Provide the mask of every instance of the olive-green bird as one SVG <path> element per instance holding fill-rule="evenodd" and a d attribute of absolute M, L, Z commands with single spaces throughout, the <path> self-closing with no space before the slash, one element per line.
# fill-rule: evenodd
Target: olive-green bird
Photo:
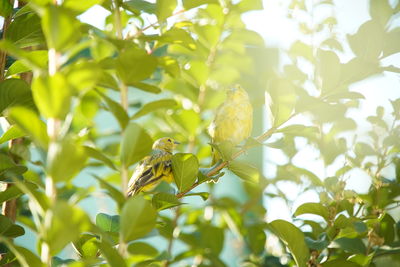
<path fill-rule="evenodd" d="M 151 155 L 145 157 L 138 165 L 135 169 L 131 178 L 128 185 L 128 190 L 127 195 L 130 196 L 135 195 L 142 191 L 149 191 L 159 184 L 161 181 L 165 181 L 169 183 L 173 182 L 174 180 L 172 169 L 172 153 L 175 148 L 179 143 L 171 138 L 166 137 L 156 140 L 152 146 L 153 150 Z"/>
<path fill-rule="evenodd" d="M 252 130 L 253 114 L 253 109 L 247 93 L 240 85 L 237 85 L 228 91 L 226 100 L 218 107 L 215 118 L 208 129 L 213 143 L 218 145 L 220 143 L 228 141 L 235 145 L 239 144 L 250 136 Z M 221 158 L 215 150 L 213 153 L 213 164 Z"/>

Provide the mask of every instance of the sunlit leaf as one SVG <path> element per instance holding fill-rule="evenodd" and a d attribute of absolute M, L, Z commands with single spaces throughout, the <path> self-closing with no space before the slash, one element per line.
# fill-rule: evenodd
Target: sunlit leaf
<path fill-rule="evenodd" d="M 152 199 L 152 204 L 155 209 L 160 210 L 166 209 L 180 205 L 181 205 L 181 203 L 177 197 L 173 194 L 165 193 L 166 192 L 162 192 L 155 194 Z"/>
<path fill-rule="evenodd" d="M 36 113 L 29 109 L 21 107 L 14 107 L 9 111 L 9 116 L 18 126 L 21 130 L 33 139 L 33 141 L 37 143 L 41 148 L 46 148 L 48 144 L 48 138 L 47 133 L 46 126 L 44 122 L 40 120 Z"/>
<path fill-rule="evenodd" d="M 150 137 L 142 127 L 135 123 L 130 123 L 126 128 L 123 134 L 121 145 L 121 161 L 124 166 L 129 166 L 135 163 L 150 153 L 153 141 Z"/>
<path fill-rule="evenodd" d="M 127 49 L 120 54 L 117 59 L 116 65 L 116 69 L 118 74 L 124 83 L 128 85 L 134 85 L 134 83 L 138 82 L 150 77 L 155 70 L 157 66 L 157 59 L 153 56 L 146 53 L 146 51 L 136 47 L 132 47 Z"/>
<path fill-rule="evenodd" d="M 84 12 L 93 6 L 97 4 L 100 4 L 104 1 L 102 0 L 88 0 L 81 2 L 83 1 L 77 0 L 64 0 L 62 6 L 64 7 L 74 11 L 78 13 L 82 13 Z"/>
<path fill-rule="evenodd" d="M 85 165 L 87 158 L 84 148 L 81 144 L 80 140 L 67 136 L 61 141 L 53 145 L 53 146 L 49 152 L 47 166 L 47 171 L 50 176 L 56 181 L 68 181 L 74 177 Z"/>
<path fill-rule="evenodd" d="M 104 94 L 99 91 L 97 91 L 102 97 L 105 101 L 107 106 L 117 120 L 122 130 L 123 129 L 127 126 L 127 125 L 129 121 L 129 117 L 127 113 L 120 104 Z"/>
<path fill-rule="evenodd" d="M 96 225 L 101 229 L 108 232 L 113 232 L 118 233 L 120 228 L 120 217 L 117 215 L 110 215 L 103 213 L 98 213 L 96 216 Z"/>
<path fill-rule="evenodd" d="M 159 21 L 161 22 L 171 16 L 176 7 L 177 3 L 177 1 L 175 0 L 157 0 L 156 3 L 156 8 L 155 12 Z"/>
<path fill-rule="evenodd" d="M 63 119 L 70 110 L 71 101 L 72 93 L 72 89 L 67 82 L 65 76 L 59 73 L 54 74 L 56 75 L 48 76 L 39 76 L 34 79 L 32 83 L 32 91 L 35 102 L 40 111 L 45 117 L 50 118 L 56 118 Z"/>
<path fill-rule="evenodd" d="M 150 202 L 146 200 L 140 195 L 139 196 L 135 196 L 128 199 L 123 208 L 121 214 L 121 236 L 124 241 L 127 242 L 137 239 L 144 236 L 150 232 L 155 226 L 157 214 L 155 210 L 152 206 Z"/>
<path fill-rule="evenodd" d="M 113 246 L 103 239 L 102 241 L 98 242 L 98 245 L 102 253 L 102 254 L 106 259 L 108 263 L 111 267 L 125 267 L 127 266 L 124 259 L 123 258 Z"/>
<path fill-rule="evenodd" d="M 368 61 L 373 61 L 377 59 L 381 53 L 383 48 L 383 34 L 384 30 L 382 25 L 380 25 L 377 21 L 373 20 L 369 20 L 360 26 L 356 34 L 348 36 L 348 40 L 352 50 L 359 57 Z M 368 45 L 364 44 L 368 43 Z"/>
<path fill-rule="evenodd" d="M 0 16 L 5 17 L 9 16 L 12 13 L 13 7 L 10 2 L 11 1 L 5 0 L 1 0 L 0 3 Z"/>
<path fill-rule="evenodd" d="M 45 8 L 42 17 L 42 28 L 45 35 L 48 46 L 58 51 L 62 51 L 66 49 L 75 44 L 80 38 L 80 23 L 74 16 L 72 11 L 60 6 L 50 5 Z"/>
<path fill-rule="evenodd" d="M 246 162 L 235 160 L 231 162 L 230 162 L 228 166 L 228 169 L 238 176 L 240 178 L 247 182 L 258 183 L 258 182 L 260 178 L 260 174 L 257 168 L 254 166 Z"/>
<path fill-rule="evenodd" d="M 185 191 L 187 189 L 196 181 L 199 165 L 198 159 L 192 154 L 186 153 L 178 153 L 173 156 L 172 161 L 172 168 L 175 182 L 177 186 L 179 192 Z"/>
<path fill-rule="evenodd" d="M 155 110 L 165 108 L 171 108 L 176 106 L 177 104 L 177 102 L 175 100 L 171 99 L 160 99 L 162 100 L 158 100 L 151 102 L 147 103 L 131 117 L 131 119 L 135 119 L 155 111 Z"/>
<path fill-rule="evenodd" d="M 80 234 L 81 233 L 89 230 L 90 226 L 90 221 L 85 212 L 78 207 L 74 207 L 62 201 L 58 201 L 51 209 L 47 211 L 45 220 L 46 222 L 46 230 L 42 234 L 44 239 L 50 246 L 50 250 L 53 255 L 57 253 L 66 246 L 69 242 L 77 240 Z"/>
<path fill-rule="evenodd" d="M 115 170 L 117 170 L 117 169 L 114 163 L 104 154 L 100 151 L 92 147 L 86 146 L 84 146 L 85 151 L 89 157 L 99 160 L 111 168 Z"/>
<path fill-rule="evenodd" d="M 314 203 L 308 202 L 310 203 L 305 203 L 299 206 L 296 210 L 294 214 L 294 216 L 298 216 L 304 214 L 313 214 L 321 216 L 326 220 L 328 221 L 329 219 L 329 213 L 328 208 L 324 206 L 320 203 Z"/>
<path fill-rule="evenodd" d="M 309 251 L 304 239 L 304 235 L 297 227 L 290 223 L 286 221 L 282 220 L 275 220 L 268 224 L 273 233 L 275 233 L 283 243 L 287 246 L 295 260 L 296 264 L 300 267 L 306 267 L 309 259 Z"/>

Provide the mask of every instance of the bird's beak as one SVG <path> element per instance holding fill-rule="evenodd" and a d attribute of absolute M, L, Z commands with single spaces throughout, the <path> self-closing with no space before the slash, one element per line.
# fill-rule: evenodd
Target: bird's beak
<path fill-rule="evenodd" d="M 174 140 L 174 144 L 179 145 L 180 143 L 181 142 L 175 141 Z"/>

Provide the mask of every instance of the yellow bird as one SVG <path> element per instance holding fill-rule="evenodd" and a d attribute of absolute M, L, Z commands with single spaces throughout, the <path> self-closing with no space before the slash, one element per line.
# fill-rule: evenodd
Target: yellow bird
<path fill-rule="evenodd" d="M 250 136 L 252 129 L 253 113 L 253 109 L 247 93 L 240 85 L 237 85 L 229 90 L 225 102 L 220 105 L 217 110 L 216 115 L 208 130 L 214 144 L 217 144 L 228 141 L 235 145 L 239 144 Z M 220 156 L 214 150 L 213 163 L 219 160 Z"/>
<path fill-rule="evenodd" d="M 142 191 L 149 191 L 159 184 L 161 181 L 165 181 L 169 183 L 173 182 L 174 180 L 172 169 L 172 153 L 175 148 L 179 143 L 171 138 L 167 137 L 157 139 L 152 146 L 153 150 L 152 155 L 145 157 L 138 165 L 135 169 L 133 174 L 129 182 L 127 195 L 130 196 L 135 195 Z"/>

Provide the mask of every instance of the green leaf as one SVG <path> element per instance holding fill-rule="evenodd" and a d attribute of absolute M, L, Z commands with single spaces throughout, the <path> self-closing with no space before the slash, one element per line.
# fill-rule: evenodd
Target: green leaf
<path fill-rule="evenodd" d="M 137 13 L 144 12 L 150 14 L 154 14 L 156 11 L 156 5 L 147 1 L 143 0 L 131 0 L 123 3 L 123 6 L 128 9 L 132 11 L 132 12 L 136 11 Z"/>
<path fill-rule="evenodd" d="M 275 220 L 268 224 L 273 233 L 275 233 L 283 243 L 287 246 L 291 253 L 298 267 L 306 267 L 308 261 L 310 257 L 309 251 L 304 239 L 304 235 L 297 227 L 290 223 L 286 221 L 282 220 Z"/>
<path fill-rule="evenodd" d="M 158 100 L 151 102 L 147 103 L 130 118 L 132 119 L 136 119 L 147 114 L 152 112 L 158 109 L 165 108 L 171 108 L 176 106 L 177 104 L 177 102 L 175 100 L 171 99 L 160 99 L 162 100 Z"/>
<path fill-rule="evenodd" d="M 321 237 L 317 240 L 315 240 L 309 237 L 305 237 L 305 240 L 308 247 L 313 250 L 317 250 L 321 251 L 326 248 L 327 248 L 330 243 L 331 242 L 327 240 L 327 236 L 325 233 L 321 235 L 323 237 Z"/>
<path fill-rule="evenodd" d="M 7 31 L 7 38 L 11 41 L 18 47 L 23 48 L 31 46 L 36 46 L 44 44 L 44 38 L 41 26 L 41 21 L 39 17 L 35 12 L 30 11 L 23 14 L 18 15 L 16 14 L 9 27 Z M 10 0 L 3 0 L 6 1 Z"/>
<path fill-rule="evenodd" d="M 98 250 L 98 244 L 96 236 L 95 236 L 91 234 L 82 234 L 78 240 L 74 242 L 73 243 L 74 248 L 78 251 L 80 257 L 87 258 L 94 258 L 97 256 Z"/>
<path fill-rule="evenodd" d="M 379 21 L 382 26 L 386 26 L 387 23 L 391 17 L 395 12 L 391 7 L 388 1 L 387 0 L 381 1 L 383 0 L 371 0 L 370 3 L 369 8 L 369 12 L 371 16 L 372 19 L 375 20 Z"/>
<path fill-rule="evenodd" d="M 398 27 L 390 31 L 385 34 L 385 39 L 383 47 L 383 57 L 386 57 L 393 54 L 400 52 L 400 28 Z"/>
<path fill-rule="evenodd" d="M 240 178 L 247 182 L 258 183 L 260 176 L 259 170 L 254 166 L 246 162 L 235 160 L 228 164 L 228 169 L 231 171 Z"/>
<path fill-rule="evenodd" d="M 32 83 L 32 91 L 35 102 L 40 111 L 45 117 L 50 118 L 56 118 L 63 119 L 70 110 L 72 91 L 66 80 L 65 76 L 60 73 L 56 73 L 55 75 L 51 76 L 39 76 L 34 79 Z"/>
<path fill-rule="evenodd" d="M 128 167 L 135 163 L 150 153 L 153 141 L 150 137 L 142 127 L 135 123 L 130 123 L 126 128 L 123 133 L 121 145 L 121 161 L 122 165 Z"/>
<path fill-rule="evenodd" d="M 314 203 L 308 202 L 310 203 L 305 203 L 299 206 L 296 210 L 294 214 L 294 216 L 298 216 L 304 214 L 313 214 L 318 215 L 322 217 L 327 221 L 329 220 L 329 213 L 328 208 L 324 206 L 320 203 Z"/>
<path fill-rule="evenodd" d="M 183 46 L 189 49 L 193 50 L 196 48 L 196 44 L 192 36 L 185 30 L 180 28 L 176 28 L 174 27 L 167 31 L 160 37 L 159 42 L 163 43 L 174 44 L 178 44 Z M 167 66 L 174 63 L 173 59 L 169 57 L 170 58 L 164 58 L 163 66 Z M 176 70 L 174 74 L 178 74 Z M 170 59 L 166 62 L 165 59 Z M 179 69 L 179 64 L 178 67 Z"/>
<path fill-rule="evenodd" d="M 129 244 L 128 249 L 127 249 L 130 254 L 135 256 L 138 260 L 154 259 L 158 254 L 159 253 L 157 249 L 150 245 L 144 242 L 134 242 Z"/>
<path fill-rule="evenodd" d="M 283 79 L 273 80 L 268 88 L 270 88 L 269 92 L 272 99 L 271 110 L 273 118 L 273 125 L 278 126 L 287 121 L 292 114 L 296 103 L 296 99 L 295 88 L 291 82 Z"/>
<path fill-rule="evenodd" d="M 16 257 L 18 260 L 19 264 L 24 267 L 43 267 L 45 266 L 38 257 L 34 253 L 27 249 L 23 247 L 16 246 L 8 239 L 0 236 L 0 241 L 5 243 L 6 245 L 10 250 Z"/>
<path fill-rule="evenodd" d="M 101 242 L 98 242 L 98 245 L 101 251 L 103 256 L 104 256 L 111 267 L 125 267 L 127 266 L 125 261 L 115 248 L 108 243 L 103 239 Z"/>
<path fill-rule="evenodd" d="M 47 67 L 48 61 L 48 52 L 45 50 L 38 50 L 36 51 L 32 51 L 25 53 L 25 56 L 29 58 L 31 61 L 35 62 L 35 67 L 40 69 L 40 68 L 44 69 Z M 6 75 L 6 77 L 17 74 L 33 70 L 33 68 L 32 64 L 26 64 L 25 65 L 24 60 L 16 60 L 8 69 Z"/>
<path fill-rule="evenodd" d="M 237 5 L 240 11 L 243 12 L 254 10 L 262 10 L 263 8 L 263 1 L 261 0 L 241 0 Z"/>
<path fill-rule="evenodd" d="M 19 236 L 24 235 L 25 231 L 24 230 L 21 226 L 15 225 L 9 218 L 5 216 L 0 214 L 0 234 L 1 236 L 13 238 Z"/>
<path fill-rule="evenodd" d="M 385 32 L 383 26 L 378 22 L 374 20 L 369 20 L 360 26 L 356 34 L 352 35 L 348 35 L 348 39 L 351 49 L 355 53 L 357 57 L 364 59 L 368 61 L 376 61 L 381 53 L 382 52 L 384 39 L 383 33 Z"/>
<path fill-rule="evenodd" d="M 24 81 L 20 79 L 7 79 L 0 83 L 0 113 L 9 108 L 15 106 L 21 106 L 32 107 L 34 106 L 32 98 L 31 91 L 28 84 Z"/>
<path fill-rule="evenodd" d="M 4 17 L 4 18 L 12 14 L 13 8 L 9 0 L 0 0 L 0 16 Z"/>
<path fill-rule="evenodd" d="M 93 174 L 92 175 L 99 183 L 101 188 L 107 190 L 107 194 L 114 200 L 116 201 L 119 207 L 123 207 L 122 206 L 125 202 L 125 198 L 123 194 L 117 189 L 113 186 L 108 183 L 99 177 Z"/>
<path fill-rule="evenodd" d="M 345 250 L 343 251 L 351 253 L 355 254 L 359 253 L 361 254 L 365 254 L 366 250 L 366 247 L 362 240 L 358 238 L 348 238 L 342 237 L 344 238 L 339 238 L 334 240 L 333 243 L 334 245 L 339 246 L 339 248 Z"/>
<path fill-rule="evenodd" d="M 0 204 L 4 202 L 18 197 L 24 193 L 18 188 L 19 187 L 13 185 L 8 187 L 3 191 L 0 192 Z M 32 183 L 26 182 L 25 181 L 25 185 L 32 190 L 36 189 L 37 187 L 37 185 Z"/>
<path fill-rule="evenodd" d="M 44 122 L 40 120 L 36 113 L 29 109 L 22 107 L 14 107 L 9 111 L 9 116 L 17 125 L 21 130 L 31 137 L 36 144 L 43 148 L 47 148 L 49 140 L 47 134 L 46 126 Z"/>
<path fill-rule="evenodd" d="M 223 248 L 224 240 L 224 230 L 221 228 L 210 225 L 206 225 L 200 228 L 201 236 L 201 242 L 202 246 L 200 246 L 204 249 L 208 249 L 209 250 L 216 255 L 220 254 Z"/>
<path fill-rule="evenodd" d="M 118 215 L 110 215 L 103 213 L 98 213 L 96 216 L 96 225 L 101 229 L 105 231 L 110 232 L 118 233 L 120 229 L 120 216 Z"/>
<path fill-rule="evenodd" d="M 125 129 L 129 121 L 129 117 L 127 113 L 121 105 L 117 102 L 113 100 L 104 94 L 99 91 L 97 91 L 102 97 L 105 100 L 106 104 L 109 109 L 113 114 L 117 120 L 121 128 L 121 129 Z"/>
<path fill-rule="evenodd" d="M 248 243 L 253 253 L 258 254 L 264 252 L 266 243 L 266 235 L 264 231 L 264 229 L 259 226 L 255 225 L 248 227 L 248 236 L 247 234 L 248 239 Z"/>
<path fill-rule="evenodd" d="M 151 206 L 150 201 L 145 200 L 142 196 L 139 195 L 129 198 L 122 209 L 121 216 L 121 238 L 126 242 L 132 241 L 139 238 L 144 236 L 150 232 L 154 228 L 156 223 L 157 213 L 155 209 Z"/>
<path fill-rule="evenodd" d="M 175 0 L 157 0 L 156 3 L 156 14 L 159 22 L 162 22 L 172 15 L 177 5 L 177 1 Z"/>
<path fill-rule="evenodd" d="M 375 254 L 375 252 L 373 252 L 368 255 L 360 254 L 351 255 L 348 259 L 348 260 L 357 264 L 361 266 L 370 266 L 370 264 Z"/>
<path fill-rule="evenodd" d="M 80 141 L 68 136 L 61 141 L 55 144 L 49 152 L 47 166 L 47 173 L 57 182 L 64 181 L 68 181 L 74 177 L 85 165 L 87 158 L 84 148 L 80 145 Z"/>
<path fill-rule="evenodd" d="M 89 231 L 91 224 L 89 219 L 85 212 L 79 208 L 62 201 L 57 201 L 51 209 L 47 211 L 45 216 L 46 228 L 42 233 L 43 239 L 49 244 L 51 253 L 53 255 L 57 254 L 60 251 L 70 242 L 77 240 L 82 232 Z"/>
<path fill-rule="evenodd" d="M 206 4 L 217 4 L 219 3 L 218 0 L 183 0 L 183 6 L 185 10 L 187 10 L 198 7 L 199 6 Z"/>
<path fill-rule="evenodd" d="M 198 159 L 193 154 L 187 153 L 178 153 L 172 156 L 172 168 L 175 182 L 177 186 L 179 192 L 183 192 L 193 185 L 196 180 L 197 175 L 198 171 L 199 165 Z"/>
<path fill-rule="evenodd" d="M 157 64 L 157 59 L 153 56 L 146 53 L 146 51 L 136 47 L 131 47 L 121 52 L 116 61 L 116 68 L 117 72 L 121 79 L 125 84 L 135 86 L 134 83 L 139 82 L 145 79 L 150 77 L 152 73 L 156 70 Z"/>
<path fill-rule="evenodd" d="M 198 113 L 197 113 L 193 110 L 180 110 L 172 115 L 172 117 L 176 123 L 178 127 L 182 127 L 182 130 L 186 132 L 190 135 L 196 135 L 199 126 L 201 122 L 201 119 Z"/>
<path fill-rule="evenodd" d="M 389 245 L 394 241 L 395 235 L 395 229 L 396 223 L 392 216 L 387 213 L 381 218 L 379 225 L 379 229 L 377 232 L 377 233 L 379 236 L 384 238 L 384 244 Z"/>
<path fill-rule="evenodd" d="M 73 88 L 75 92 L 81 94 L 93 88 L 96 84 L 102 74 L 99 65 L 93 62 L 81 61 L 76 63 L 69 66 L 65 70 L 65 76 L 67 80 L 69 85 Z"/>
<path fill-rule="evenodd" d="M 165 193 L 166 192 L 162 192 L 155 194 L 152 199 L 152 204 L 154 208 L 158 210 L 162 210 L 170 208 L 181 205 L 182 204 L 177 197 L 173 194 Z"/>
<path fill-rule="evenodd" d="M 336 89 L 338 85 L 341 80 L 341 66 L 339 58 L 336 53 L 331 51 L 327 51 L 320 49 L 317 56 L 318 62 L 318 70 L 319 74 L 322 79 L 322 89 L 324 93 L 329 92 Z"/>
<path fill-rule="evenodd" d="M 333 259 L 335 260 L 328 261 L 323 263 L 322 266 L 325 267 L 338 267 L 336 266 L 345 267 L 359 267 L 361 266 L 353 262 L 345 260 L 346 259 Z"/>
<path fill-rule="evenodd" d="M 141 82 L 135 82 L 131 84 L 136 88 L 146 92 L 157 94 L 161 92 L 161 89 L 158 87 L 154 85 L 149 84 Z"/>
<path fill-rule="evenodd" d="M 74 11 L 78 13 L 79 14 L 84 12 L 93 6 L 101 4 L 104 1 L 102 0 L 86 0 L 82 2 L 83 1 L 77 0 L 64 0 L 62 6 L 66 8 Z"/>
<path fill-rule="evenodd" d="M 0 144 L 4 143 L 13 139 L 16 139 L 25 136 L 25 134 L 19 127 L 15 125 L 11 125 L 11 127 L 6 130 L 0 138 Z"/>
<path fill-rule="evenodd" d="M 60 6 L 50 5 L 44 9 L 44 12 L 42 16 L 42 28 L 47 41 L 48 47 L 53 48 L 57 51 L 63 51 L 68 48 L 74 45 L 79 41 L 80 37 L 80 23 L 74 16 L 72 11 Z"/>
<path fill-rule="evenodd" d="M 87 146 L 83 146 L 87 155 L 92 158 L 96 159 L 102 162 L 112 169 L 117 170 L 117 168 L 115 165 L 107 156 L 97 149 L 92 147 Z"/>

